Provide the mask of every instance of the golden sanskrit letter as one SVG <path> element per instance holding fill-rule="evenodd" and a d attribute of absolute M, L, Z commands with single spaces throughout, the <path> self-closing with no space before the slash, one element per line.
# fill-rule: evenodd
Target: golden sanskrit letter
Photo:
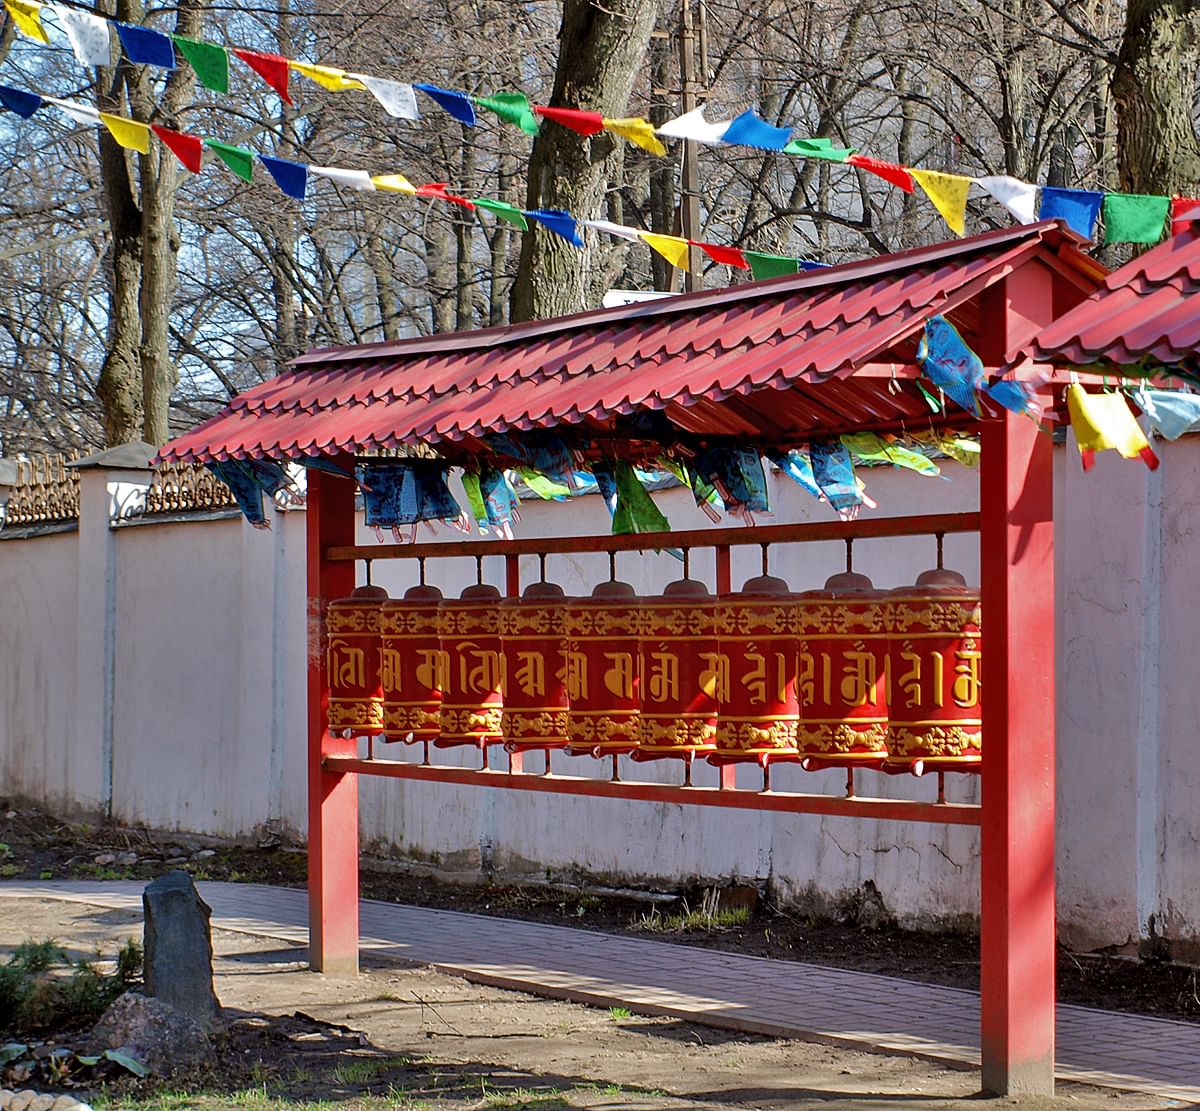
<path fill-rule="evenodd" d="M 679 697 L 679 661 L 677 655 L 661 649 L 650 654 L 651 665 L 647 686 L 650 701 L 656 702 L 677 701 Z"/>
<path fill-rule="evenodd" d="M 542 652 L 526 651 L 517 653 L 518 666 L 513 678 L 520 691 L 527 697 L 537 697 L 545 694 L 545 662 Z"/>
<path fill-rule="evenodd" d="M 603 678 L 606 689 L 615 696 L 621 698 L 633 698 L 634 656 L 629 653 L 615 652 L 603 654 L 605 659 L 611 661 L 610 666 L 605 670 Z"/>
<path fill-rule="evenodd" d="M 402 689 L 402 677 L 401 654 L 396 649 L 388 648 L 382 648 L 380 654 L 381 661 L 380 672 L 380 678 L 382 689 L 385 693 L 400 693 Z"/>
<path fill-rule="evenodd" d="M 752 669 L 741 676 L 740 682 L 745 686 L 750 693 L 749 704 L 754 705 L 760 705 L 765 704 L 767 695 L 767 668 L 766 657 L 755 650 L 756 646 L 752 643 L 747 645 L 745 660 L 753 665 Z"/>
<path fill-rule="evenodd" d="M 496 650 L 481 649 L 472 642 L 462 642 L 459 646 L 459 670 L 460 686 L 463 693 L 488 694 L 498 690 L 501 680 L 501 672 L 499 654 Z"/>
<path fill-rule="evenodd" d="M 799 654 L 799 669 L 797 679 L 797 687 L 802 705 L 811 706 L 815 700 L 815 657 L 806 650 Z"/>
<path fill-rule="evenodd" d="M 920 707 L 922 703 L 921 682 L 922 668 L 920 655 L 912 649 L 911 642 L 906 642 L 904 646 L 906 650 L 900 654 L 901 660 L 911 664 L 910 668 L 896 679 L 901 690 L 907 696 L 905 704 L 907 708 Z"/>
<path fill-rule="evenodd" d="M 420 649 L 421 660 L 416 669 L 417 683 L 427 691 L 444 691 L 449 685 L 449 654 L 438 649 Z"/>
<path fill-rule="evenodd" d="M 588 672 L 588 658 L 583 652 L 569 651 L 566 655 L 566 673 L 565 678 L 568 696 L 570 700 L 588 699 L 589 695 Z"/>
<path fill-rule="evenodd" d="M 933 674 L 932 693 L 934 706 L 940 708 L 944 706 L 944 654 L 939 651 L 935 651 L 930 654 L 933 668 Z"/>
<path fill-rule="evenodd" d="M 331 684 L 341 687 L 366 686 L 365 673 L 365 657 L 363 649 L 351 646 L 348 642 L 339 639 L 330 641 L 328 657 L 328 669 Z"/>
<path fill-rule="evenodd" d="M 878 679 L 877 660 L 874 654 L 865 650 L 863 642 L 859 641 L 854 644 L 855 651 L 846 651 L 840 691 L 844 703 L 849 706 L 858 707 L 874 700 L 876 686 Z"/>
<path fill-rule="evenodd" d="M 703 693 L 719 702 L 725 702 L 729 699 L 730 683 L 730 662 L 728 656 L 720 653 L 701 653 L 701 657 L 709 666 L 699 675 L 699 686 Z"/>
<path fill-rule="evenodd" d="M 964 709 L 978 706 L 981 681 L 980 683 L 981 652 L 975 647 L 975 641 L 967 640 L 962 648 L 956 652 L 955 678 L 952 689 L 953 697 L 957 706 Z"/>

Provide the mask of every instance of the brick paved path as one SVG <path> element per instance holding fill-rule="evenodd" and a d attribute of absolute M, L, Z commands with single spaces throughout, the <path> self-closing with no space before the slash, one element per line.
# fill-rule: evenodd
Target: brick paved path
<path fill-rule="evenodd" d="M 571 928 L 363 900 L 361 911 L 362 949 L 429 965 L 481 982 L 542 995 L 679 1017 L 733 1029 L 911 1054 L 944 1063 L 978 1067 L 979 998 L 977 993 L 796 962 L 766 959 Z M 1200 1025 L 1060 1004 L 1057 1025 L 1059 1078 L 1138 1091 L 1187 1102 L 1200 1102 Z M 306 893 L 298 890 L 215 882 L 198 885 L 219 928 L 306 944 Z M 142 884 L 135 881 L 107 882 L 0 882 L 0 897 L 59 899 L 109 908 L 140 910 Z"/>

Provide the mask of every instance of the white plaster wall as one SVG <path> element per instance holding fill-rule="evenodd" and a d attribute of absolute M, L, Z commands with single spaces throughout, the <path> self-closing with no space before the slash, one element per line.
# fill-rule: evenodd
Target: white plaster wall
<path fill-rule="evenodd" d="M 112 811 L 118 821 L 247 838 L 268 819 L 299 835 L 306 828 L 304 514 L 275 514 L 270 534 L 233 520 L 137 526 L 0 543 L 0 776 L 0 793 L 22 794 L 59 809 L 103 810 L 104 775 L 95 679 L 104 607 L 95 605 L 97 547 L 106 536 L 113 570 Z M 1192 675 L 1199 607 L 1194 586 L 1194 535 L 1199 525 L 1200 437 L 1163 446 L 1160 472 L 1105 456 L 1084 476 L 1073 448 L 1057 454 L 1059 662 L 1058 861 L 1060 927 L 1066 939 L 1083 946 L 1120 944 L 1155 931 L 1170 938 L 1200 938 L 1200 767 L 1194 759 L 1200 691 Z M 433 862 L 450 873 L 563 871 L 664 885 L 731 877 L 768 879 L 784 897 L 835 897 L 871 879 L 895 911 L 911 919 L 947 919 L 978 910 L 978 838 L 974 830 L 810 816 L 742 813 L 363 779 L 361 787 L 361 840 L 374 851 Z M 881 515 L 971 509 L 978 503 L 976 475 L 948 463 L 945 481 L 878 469 L 866 473 Z M 934 560 L 931 538 L 856 543 L 854 564 L 883 587 L 905 583 Z M 565 504 L 524 503 L 521 536 L 604 533 L 610 524 L 599 498 Z M 770 568 L 798 589 L 816 586 L 844 564 L 842 543 L 773 548 Z M 618 575 L 650 594 L 681 573 L 679 562 L 666 554 L 618 555 Z M 572 593 L 585 592 L 608 572 L 607 556 L 550 557 L 547 574 Z M 777 520 L 828 519 L 828 511 L 777 474 L 771 478 Z M 772 780 L 778 788 L 841 790 L 843 775 L 780 768 Z M 861 789 L 893 797 L 930 797 L 933 783 L 863 774 Z M 473 559 L 429 565 L 427 579 L 454 595 L 475 578 Z M 682 489 L 655 495 L 677 529 L 707 525 Z M 945 562 L 978 579 L 977 537 L 947 537 Z M 374 565 L 374 578 L 397 596 L 416 579 L 416 567 L 396 561 Z M 760 552 L 754 547 L 734 550 L 734 585 L 759 572 Z M 556 753 L 554 769 L 605 774 L 608 768 Z M 640 766 L 637 775 L 678 781 L 681 770 L 669 762 Z M 951 798 L 977 800 L 973 777 L 950 777 Z M 712 555 L 698 552 L 691 573 L 712 583 Z M 503 585 L 503 560 L 485 560 L 486 580 Z M 420 753 L 388 745 L 388 755 L 416 759 Z M 438 759 L 472 762 L 476 754 L 450 752 Z M 537 575 L 536 558 L 522 565 L 526 582 Z M 740 769 L 743 783 L 756 784 L 756 770 Z"/>

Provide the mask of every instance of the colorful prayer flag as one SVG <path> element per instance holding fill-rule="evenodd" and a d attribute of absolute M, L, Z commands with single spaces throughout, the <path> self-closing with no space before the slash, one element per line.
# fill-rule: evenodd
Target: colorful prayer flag
<path fill-rule="evenodd" d="M 204 144 L 214 151 L 226 166 L 237 176 L 248 182 L 252 180 L 254 153 L 248 150 L 216 141 L 212 139 L 206 139 Z"/>
<path fill-rule="evenodd" d="M 305 198 L 307 187 L 307 166 L 304 164 L 272 156 L 259 155 L 259 159 L 267 169 L 282 192 L 295 199 L 301 200 Z"/>
<path fill-rule="evenodd" d="M 285 103 L 292 104 L 288 89 L 289 64 L 286 58 L 276 54 L 264 53 L 244 49 L 236 48 L 232 51 L 236 56 L 259 75 L 272 89 L 276 91 Z"/>
<path fill-rule="evenodd" d="M 965 341 L 951 322 L 941 315 L 935 315 L 926 322 L 915 358 L 926 376 L 961 408 L 975 416 L 979 415 L 977 392 L 984 381 L 984 368 L 981 360 Z"/>
<path fill-rule="evenodd" d="M 909 173 L 917 182 L 946 222 L 950 229 L 960 236 L 965 235 L 965 211 L 971 179 L 964 176 L 920 169 L 910 169 Z"/>
<path fill-rule="evenodd" d="M 996 201 L 1002 205 L 1022 224 L 1034 223 L 1037 219 L 1036 210 L 1037 186 L 1007 175 L 996 175 L 977 178 L 976 182 L 990 194 Z"/>
<path fill-rule="evenodd" d="M 604 118 L 603 125 L 608 130 L 623 137 L 638 146 L 656 155 L 666 155 L 666 148 L 657 137 L 653 125 L 645 118 Z"/>
<path fill-rule="evenodd" d="M 485 198 L 471 198 L 475 207 L 492 213 L 498 218 L 523 230 L 528 230 L 528 222 L 523 212 L 517 207 L 502 201 Z"/>
<path fill-rule="evenodd" d="M 682 115 L 658 127 L 657 132 L 660 136 L 695 141 L 708 145 L 722 145 L 724 136 L 732 121 L 723 121 L 712 123 L 706 120 L 703 106 Z"/>
<path fill-rule="evenodd" d="M 199 137 L 179 132 L 157 125 L 151 125 L 154 133 L 176 156 L 186 169 L 193 173 L 201 172 L 203 144 Z"/>
<path fill-rule="evenodd" d="M 604 128 L 603 116 L 597 112 L 582 111 L 574 109 L 534 106 L 535 113 L 582 135 L 590 136 L 600 133 Z"/>
<path fill-rule="evenodd" d="M 410 195 L 416 195 L 417 189 L 404 175 L 396 173 L 384 175 L 372 175 L 372 181 L 378 191 L 399 193 Z"/>
<path fill-rule="evenodd" d="M 467 126 L 475 126 L 476 118 L 471 98 L 464 94 L 456 91 L 443 89 L 433 85 L 421 83 L 417 83 L 412 86 L 426 94 L 455 119 Z"/>
<path fill-rule="evenodd" d="M 721 138 L 723 143 L 731 145 L 743 145 L 765 150 L 783 151 L 790 140 L 792 129 L 773 126 L 763 120 L 751 109 L 747 109 L 729 123 L 728 127 Z"/>
<path fill-rule="evenodd" d="M 578 232 L 574 218 L 567 212 L 560 210 L 526 210 L 525 214 L 527 218 L 532 219 L 560 236 L 578 248 L 584 248 L 584 243 Z"/>
<path fill-rule="evenodd" d="M 160 31 L 116 21 L 114 25 L 128 60 L 136 64 L 145 64 L 167 69 L 174 69 L 177 64 L 173 44 L 170 36 Z"/>
<path fill-rule="evenodd" d="M 686 238 L 657 234 L 643 231 L 640 236 L 651 248 L 663 257 L 674 267 L 680 269 L 689 269 L 690 245 Z"/>
<path fill-rule="evenodd" d="M 124 149 L 131 149 L 143 154 L 149 154 L 149 138 L 150 130 L 147 124 L 127 119 L 108 113 L 100 112 L 99 116 L 101 121 L 117 143 Z"/>
<path fill-rule="evenodd" d="M 1111 449 L 1116 450 L 1125 458 L 1141 458 L 1152 471 L 1158 467 L 1159 461 L 1129 408 L 1124 396 L 1118 393 L 1089 394 L 1076 382 L 1067 387 L 1068 410 L 1085 471 L 1091 469 L 1096 451 Z"/>
<path fill-rule="evenodd" d="M 915 189 L 913 180 L 907 168 L 896 164 L 857 154 L 853 154 L 847 159 L 848 163 L 872 173 L 888 181 L 910 195 Z"/>
<path fill-rule="evenodd" d="M 1155 431 L 1172 442 L 1185 433 L 1200 427 L 1200 395 L 1182 392 L 1141 388 L 1135 394 L 1135 401 L 1146 415 Z"/>
<path fill-rule="evenodd" d="M 742 251 L 755 280 L 767 279 L 787 275 L 794 275 L 800 273 L 800 265 L 799 260 L 795 258 L 751 251 Z"/>
<path fill-rule="evenodd" d="M 0 101 L 7 109 L 24 118 L 30 118 L 43 104 L 42 98 L 35 94 L 7 86 L 0 85 Z"/>
<path fill-rule="evenodd" d="M 856 153 L 856 148 L 846 148 L 834 147 L 831 140 L 825 137 L 807 139 L 791 139 L 782 150 L 786 153 L 805 158 L 815 158 L 838 162 L 846 162 L 850 156 Z"/>
<path fill-rule="evenodd" d="M 351 75 L 362 83 L 365 87 L 390 116 L 401 119 L 416 120 L 421 118 L 412 84 L 361 74 Z"/>
<path fill-rule="evenodd" d="M 66 35 L 77 60 L 80 64 L 91 67 L 111 65 L 111 39 L 108 21 L 93 13 L 59 5 L 47 5 L 57 23 Z"/>
<path fill-rule="evenodd" d="M 1194 198 L 1174 197 L 1171 202 L 1172 235 L 1176 235 L 1194 226 L 1194 221 L 1200 218 L 1200 198 Z"/>
<path fill-rule="evenodd" d="M 751 269 L 750 264 L 742 250 L 735 247 L 700 242 L 695 244 L 701 248 L 712 261 L 744 270 Z"/>
<path fill-rule="evenodd" d="M 177 51 L 192 68 L 201 84 L 211 91 L 227 94 L 229 90 L 229 71 L 228 54 L 225 48 L 219 45 L 175 35 L 173 39 Z"/>
<path fill-rule="evenodd" d="M 1059 218 L 1086 240 L 1094 239 L 1096 226 L 1104 199 L 1103 192 L 1063 188 L 1043 187 L 1041 191 L 1041 202 L 1039 212 L 1039 219 Z"/>
<path fill-rule="evenodd" d="M 4 5 L 17 28 L 23 35 L 49 46 L 49 39 L 41 22 L 41 10 L 43 5 L 35 0 L 4 0 Z"/>
<path fill-rule="evenodd" d="M 300 62 L 289 59 L 289 68 L 303 75 L 327 90 L 335 92 L 354 90 L 366 91 L 367 86 L 343 70 L 337 68 Z"/>
<path fill-rule="evenodd" d="M 61 110 L 77 123 L 84 126 L 98 125 L 100 121 L 100 112 L 93 106 L 52 97 L 46 97 L 42 99 Z"/>
<path fill-rule="evenodd" d="M 528 135 L 536 135 L 539 129 L 539 124 L 528 98 L 522 91 L 508 91 L 474 99 L 475 104 L 492 112 L 505 122 L 518 127 Z"/>
<path fill-rule="evenodd" d="M 419 196 L 437 198 L 470 209 L 474 207 L 471 201 L 463 197 L 447 192 L 447 182 L 430 182 L 416 188 L 415 194 Z"/>
<path fill-rule="evenodd" d="M 641 234 L 637 229 L 598 218 L 597 220 L 584 220 L 580 222 L 585 226 L 622 239 L 635 242 L 641 240 Z"/>
<path fill-rule="evenodd" d="M 376 191 L 376 186 L 368 171 L 311 165 L 308 168 L 311 173 L 324 177 L 348 188 L 360 191 Z"/>
<path fill-rule="evenodd" d="M 1164 229 L 1170 206 L 1170 197 L 1121 193 L 1106 193 L 1103 202 L 1103 217 L 1105 233 L 1104 243 L 1126 243 L 1151 244 L 1159 242 L 1164 237 Z"/>

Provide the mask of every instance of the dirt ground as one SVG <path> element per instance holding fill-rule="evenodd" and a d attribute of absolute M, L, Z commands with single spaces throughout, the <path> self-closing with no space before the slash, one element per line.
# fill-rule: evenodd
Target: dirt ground
<path fill-rule="evenodd" d="M 369 961 L 358 979 L 339 980 L 307 972 L 302 948 L 280 948 L 278 941 L 214 931 L 216 988 L 229 1017 L 215 1069 L 158 1083 L 128 1080 L 106 1091 L 83 1093 L 99 1108 L 277 1111 L 319 1107 L 341 1111 L 511 1109 L 593 1108 L 608 1111 L 716 1108 L 882 1110 L 902 1103 L 916 1111 L 942 1111 L 979 1101 L 976 1073 L 950 1070 L 909 1058 L 873 1055 L 805 1043 L 726 1033 L 675 1020 L 648 1018 L 502 991 L 397 962 Z M 140 916 L 48 900 L 0 899 L 0 957 L 22 940 L 54 937 L 80 957 L 113 951 L 128 936 L 141 936 Z M 1101 1111 L 1162 1106 L 1151 1098 L 1062 1084 L 1057 1099 L 1022 1103 L 985 1099 L 983 1107 L 1074 1108 Z"/>
<path fill-rule="evenodd" d="M 758 902 L 744 924 L 725 926 L 670 923 L 671 916 L 699 905 L 701 891 L 682 892 L 676 900 L 656 903 L 625 895 L 564 887 L 521 887 L 496 883 L 473 885 L 453 884 L 394 869 L 378 871 L 365 859 L 361 885 L 363 896 L 388 901 L 577 926 L 601 931 L 659 937 L 675 942 L 782 959 L 793 959 L 970 989 L 978 988 L 978 937 L 968 933 L 925 933 L 900 929 L 888 922 L 885 908 L 867 895 L 840 908 L 836 915 L 808 915 Z M 0 878 L 152 879 L 169 863 L 187 869 L 198 879 L 242 881 L 297 887 L 305 883 L 305 855 L 270 838 L 261 848 L 210 846 L 140 831 L 70 825 L 24 807 L 15 811 L 0 797 Z M 1073 953 L 1060 948 L 1057 979 L 1058 998 L 1064 1002 L 1200 1022 L 1200 970 L 1190 965 L 1105 953 Z"/>

